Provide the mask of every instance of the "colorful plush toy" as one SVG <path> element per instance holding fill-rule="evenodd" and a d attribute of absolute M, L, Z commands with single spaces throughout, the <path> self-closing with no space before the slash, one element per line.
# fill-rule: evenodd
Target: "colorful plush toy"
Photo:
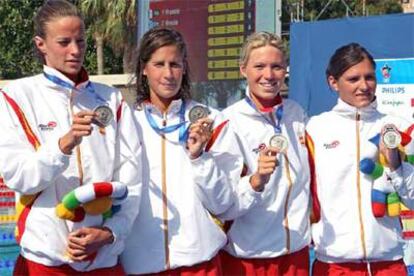
<path fill-rule="evenodd" d="M 75 222 L 73 226 L 73 230 L 83 227 L 94 226 L 98 226 L 102 225 L 105 219 L 110 217 L 121 209 L 122 202 L 127 198 L 128 190 L 126 185 L 118 182 L 111 183 L 109 182 L 98 182 L 91 185 L 80 186 L 65 195 L 60 203 L 56 207 L 56 214 L 59 218 Z M 80 268 L 84 268 L 89 265 L 89 261 L 93 261 L 98 254 L 94 253 L 85 260 L 87 262 L 79 262 L 75 265 Z"/>
<path fill-rule="evenodd" d="M 400 214 L 401 202 L 399 197 L 393 186 L 389 184 L 386 177 L 382 177 L 384 172 L 384 167 L 388 166 L 387 160 L 383 154 L 379 153 L 376 161 L 371 158 L 365 158 L 360 161 L 360 171 L 373 179 L 374 181 L 371 194 L 372 206 L 372 210 L 375 217 L 382 217 L 388 214 L 388 216 L 397 216 Z M 412 141 L 411 136 L 408 134 L 412 132 L 411 126 L 407 131 L 403 132 L 399 131 L 401 138 L 401 142 L 398 148 L 401 159 L 407 162 L 414 163 L 414 154 L 412 146 L 408 146 Z M 378 152 L 381 135 L 380 133 L 368 140 L 376 147 L 375 151 Z"/>
<path fill-rule="evenodd" d="M 113 183 L 105 182 L 101 182 L 88 185 L 80 186 L 75 189 L 64 196 L 61 203 L 56 206 L 56 215 L 60 218 L 76 222 L 76 228 L 80 228 L 88 215 L 95 217 L 99 217 L 98 220 L 100 221 L 99 225 L 107 218 L 112 216 L 112 215 L 120 210 L 121 204 L 128 194 L 128 189 L 124 184 L 117 182 Z M 90 226 L 90 222 L 86 224 Z"/>

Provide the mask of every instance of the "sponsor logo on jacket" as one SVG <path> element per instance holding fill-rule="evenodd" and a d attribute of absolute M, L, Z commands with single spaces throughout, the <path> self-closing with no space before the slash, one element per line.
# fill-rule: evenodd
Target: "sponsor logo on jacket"
<path fill-rule="evenodd" d="M 252 150 L 254 153 L 258 153 L 262 150 L 266 148 L 266 144 L 265 143 L 261 143 L 258 147 Z"/>
<path fill-rule="evenodd" d="M 54 129 L 57 125 L 58 124 L 54 121 L 51 121 L 46 124 L 39 124 L 38 127 L 39 127 L 41 131 L 50 131 L 54 130 Z"/>
<path fill-rule="evenodd" d="M 334 141 L 330 143 L 324 143 L 324 145 L 322 145 L 326 148 L 324 149 L 331 149 L 335 148 L 340 145 L 340 142 L 337 140 Z"/>

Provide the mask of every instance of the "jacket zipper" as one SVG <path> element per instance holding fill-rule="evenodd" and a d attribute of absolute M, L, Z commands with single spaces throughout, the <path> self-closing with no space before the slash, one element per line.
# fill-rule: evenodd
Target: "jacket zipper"
<path fill-rule="evenodd" d="M 287 152 L 283 153 L 282 154 L 284 159 L 285 167 L 285 172 L 287 177 L 288 183 L 288 188 L 286 197 L 284 205 L 284 217 L 283 224 L 285 229 L 286 239 L 286 254 L 290 254 L 290 234 L 289 225 L 288 212 L 288 208 L 289 200 L 292 188 L 293 182 L 291 177 L 289 164 L 289 160 L 287 156 Z M 270 115 L 270 118 L 273 125 L 276 125 L 276 120 L 274 116 Z"/>
<path fill-rule="evenodd" d="M 357 149 L 356 160 L 357 164 L 356 175 L 357 190 L 358 198 L 358 208 L 360 227 L 360 235 L 361 243 L 363 251 L 363 259 L 366 260 L 367 258 L 365 239 L 364 228 L 363 220 L 362 215 L 362 202 L 361 189 L 359 165 L 360 161 L 360 135 L 359 131 L 360 123 L 360 115 L 357 111 L 356 116 L 356 139 Z"/>
<path fill-rule="evenodd" d="M 165 265 L 166 271 L 170 269 L 169 247 L 168 226 L 168 203 L 167 199 L 166 166 L 166 143 L 165 134 L 161 134 L 161 175 L 162 187 L 163 221 L 164 242 L 165 258 Z M 162 124 L 164 128 L 167 122 L 166 117 L 166 113 L 163 114 L 163 119 Z"/>
<path fill-rule="evenodd" d="M 79 186 L 82 186 L 83 184 L 83 180 L 84 174 L 83 169 L 81 152 L 80 148 L 80 144 L 75 147 L 75 148 L 78 172 Z M 69 113 L 71 118 L 73 118 L 74 113 L 73 106 L 74 106 L 73 91 L 71 91 L 69 101 Z M 72 124 L 72 120 L 68 123 Z"/>
<path fill-rule="evenodd" d="M 284 206 L 284 224 L 286 235 L 286 250 L 287 250 L 286 254 L 290 254 L 290 232 L 289 227 L 288 212 L 288 208 L 289 200 L 293 184 L 290 172 L 289 161 L 288 156 L 287 158 L 287 153 L 284 153 L 283 155 L 285 163 L 285 169 L 288 181 L 288 189 L 286 198 Z"/>

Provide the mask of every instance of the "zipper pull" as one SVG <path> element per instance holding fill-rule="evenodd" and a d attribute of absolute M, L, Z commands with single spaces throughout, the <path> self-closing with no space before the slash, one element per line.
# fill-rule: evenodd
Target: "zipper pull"
<path fill-rule="evenodd" d="M 167 112 L 163 112 L 162 118 L 163 116 L 162 125 L 164 127 L 165 127 L 167 122 Z"/>

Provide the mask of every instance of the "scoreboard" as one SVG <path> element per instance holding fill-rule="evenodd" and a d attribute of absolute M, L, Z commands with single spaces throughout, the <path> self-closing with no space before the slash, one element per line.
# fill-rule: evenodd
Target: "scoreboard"
<path fill-rule="evenodd" d="M 203 0 L 149 0 L 149 22 L 148 26 L 162 26 L 176 29 L 182 33 L 186 41 L 189 52 L 189 61 L 192 74 L 192 81 L 198 82 L 202 82 L 210 80 L 230 80 L 241 79 L 239 71 L 238 60 L 240 53 L 240 49 L 246 37 L 255 30 L 255 1 Z"/>

